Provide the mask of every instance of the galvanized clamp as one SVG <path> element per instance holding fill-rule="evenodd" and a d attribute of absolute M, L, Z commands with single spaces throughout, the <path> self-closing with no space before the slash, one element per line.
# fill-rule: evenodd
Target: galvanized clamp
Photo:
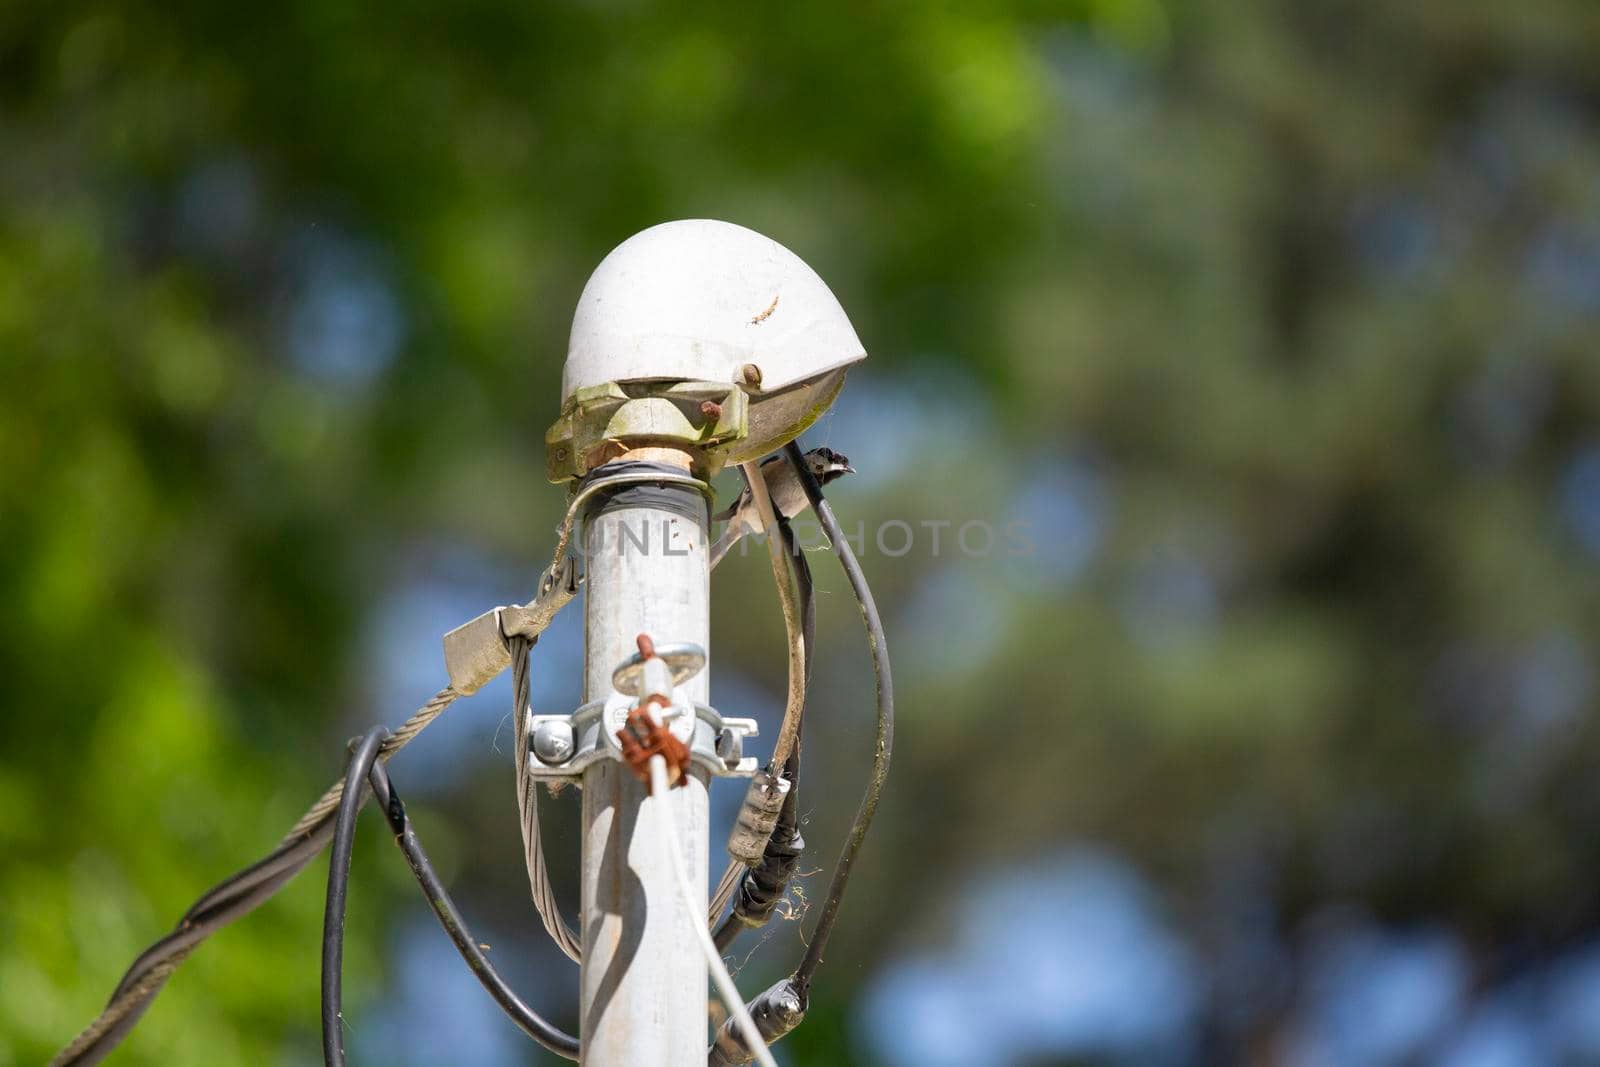
<path fill-rule="evenodd" d="M 745 739 L 758 736 L 759 728 L 755 719 L 724 717 L 711 706 L 690 700 L 681 685 L 703 669 L 707 656 L 697 644 L 657 646 L 651 657 L 636 654 L 620 664 L 613 674 L 614 693 L 604 699 L 590 701 L 569 714 L 529 714 L 529 774 L 538 779 L 577 781 L 588 766 L 601 759 L 623 759 L 623 751 L 617 735 L 640 700 L 658 694 L 662 697 L 649 710 L 688 749 L 690 763 L 712 776 L 751 776 L 759 769 L 757 759 L 743 756 Z"/>

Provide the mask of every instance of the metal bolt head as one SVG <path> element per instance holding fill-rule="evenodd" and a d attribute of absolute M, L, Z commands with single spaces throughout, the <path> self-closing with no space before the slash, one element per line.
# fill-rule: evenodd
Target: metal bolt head
<path fill-rule="evenodd" d="M 568 761 L 574 753 L 574 735 L 572 725 L 568 722 L 557 720 L 547 720 L 537 724 L 532 741 L 532 746 L 535 756 L 545 765 L 559 765 Z"/>

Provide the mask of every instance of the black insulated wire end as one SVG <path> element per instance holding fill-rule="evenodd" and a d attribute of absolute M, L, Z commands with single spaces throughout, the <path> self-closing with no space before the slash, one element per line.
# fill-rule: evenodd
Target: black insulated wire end
<path fill-rule="evenodd" d="M 807 1008 L 807 999 L 792 976 L 780 981 L 749 1002 L 748 1009 L 764 1042 L 769 1046 L 788 1034 L 802 1022 Z M 736 1021 L 730 1018 L 720 1029 L 708 1055 L 708 1067 L 727 1067 L 751 1062 L 754 1056 L 739 1033 Z"/>

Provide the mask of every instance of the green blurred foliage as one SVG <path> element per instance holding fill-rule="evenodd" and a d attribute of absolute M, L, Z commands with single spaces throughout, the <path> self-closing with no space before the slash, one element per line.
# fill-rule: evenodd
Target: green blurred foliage
<path fill-rule="evenodd" d="M 523 598 L 562 502 L 540 476 L 572 304 L 590 268 L 628 233 L 670 217 L 726 217 L 783 240 L 830 280 L 873 356 L 854 388 L 909 431 L 869 488 L 839 487 L 848 519 L 1006 517 L 1061 462 L 1091 471 L 1100 508 L 1080 562 L 1043 581 L 1025 560 L 867 553 L 901 671 L 900 759 L 807 1028 L 787 1045 L 795 1064 L 864 1057 L 849 1007 L 877 961 L 938 932 L 970 872 L 1075 839 L 1106 842 L 1154 878 L 1179 919 L 1202 931 L 1210 878 L 1242 850 L 1271 862 L 1285 934 L 1333 900 L 1355 900 L 1387 920 L 1442 919 L 1465 931 L 1487 968 L 1512 943 L 1547 950 L 1596 931 L 1600 736 L 1589 710 L 1518 730 L 1518 670 L 1542 649 L 1571 647 L 1593 674 L 1600 566 L 1564 518 L 1562 490 L 1600 418 L 1600 9 L 1585 1 L 1262 4 L 1108 0 L 846 5 L 402 3 L 378 8 L 325 0 L 263 6 L 16 3 L 0 8 L 0 670 L 0 1065 L 41 1062 L 94 1014 L 127 962 L 210 883 L 268 848 L 337 769 L 345 736 L 411 709 L 377 705 L 373 639 L 384 603 L 442 545 L 524 577 L 496 599 Z M 314 1062 L 319 871 L 193 956 L 115 1062 L 181 1064 Z M 831 861 L 866 761 L 868 677 L 845 587 L 821 557 L 823 649 L 813 855 Z M 483 737 L 481 773 L 428 826 L 435 851 L 461 850 L 472 904 L 530 937 L 504 758 Z M 357 851 L 356 907 L 347 966 L 356 1018 L 388 990 L 386 925 L 419 909 L 376 828 Z M 719 659 L 781 686 L 781 626 L 752 557 L 717 592 Z M 776 972 L 798 949 L 792 927 L 763 947 L 745 980 Z M 871 412 L 817 428 L 852 455 Z M 1070 532 L 1036 528 L 1043 556 Z"/>

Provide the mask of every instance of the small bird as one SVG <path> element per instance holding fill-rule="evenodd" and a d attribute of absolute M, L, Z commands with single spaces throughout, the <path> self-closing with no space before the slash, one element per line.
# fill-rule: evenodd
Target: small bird
<path fill-rule="evenodd" d="M 782 453 L 765 459 L 760 466 L 775 514 L 791 520 L 809 507 L 809 500 L 797 474 Z M 730 508 L 712 517 L 714 521 L 726 521 L 728 525 L 721 536 L 711 547 L 710 566 L 714 568 L 733 546 L 745 535 L 763 533 L 764 527 L 750 488 L 747 484 Z M 807 465 L 820 484 L 824 485 L 855 471 L 845 456 L 827 447 L 817 447 L 804 454 Z"/>

